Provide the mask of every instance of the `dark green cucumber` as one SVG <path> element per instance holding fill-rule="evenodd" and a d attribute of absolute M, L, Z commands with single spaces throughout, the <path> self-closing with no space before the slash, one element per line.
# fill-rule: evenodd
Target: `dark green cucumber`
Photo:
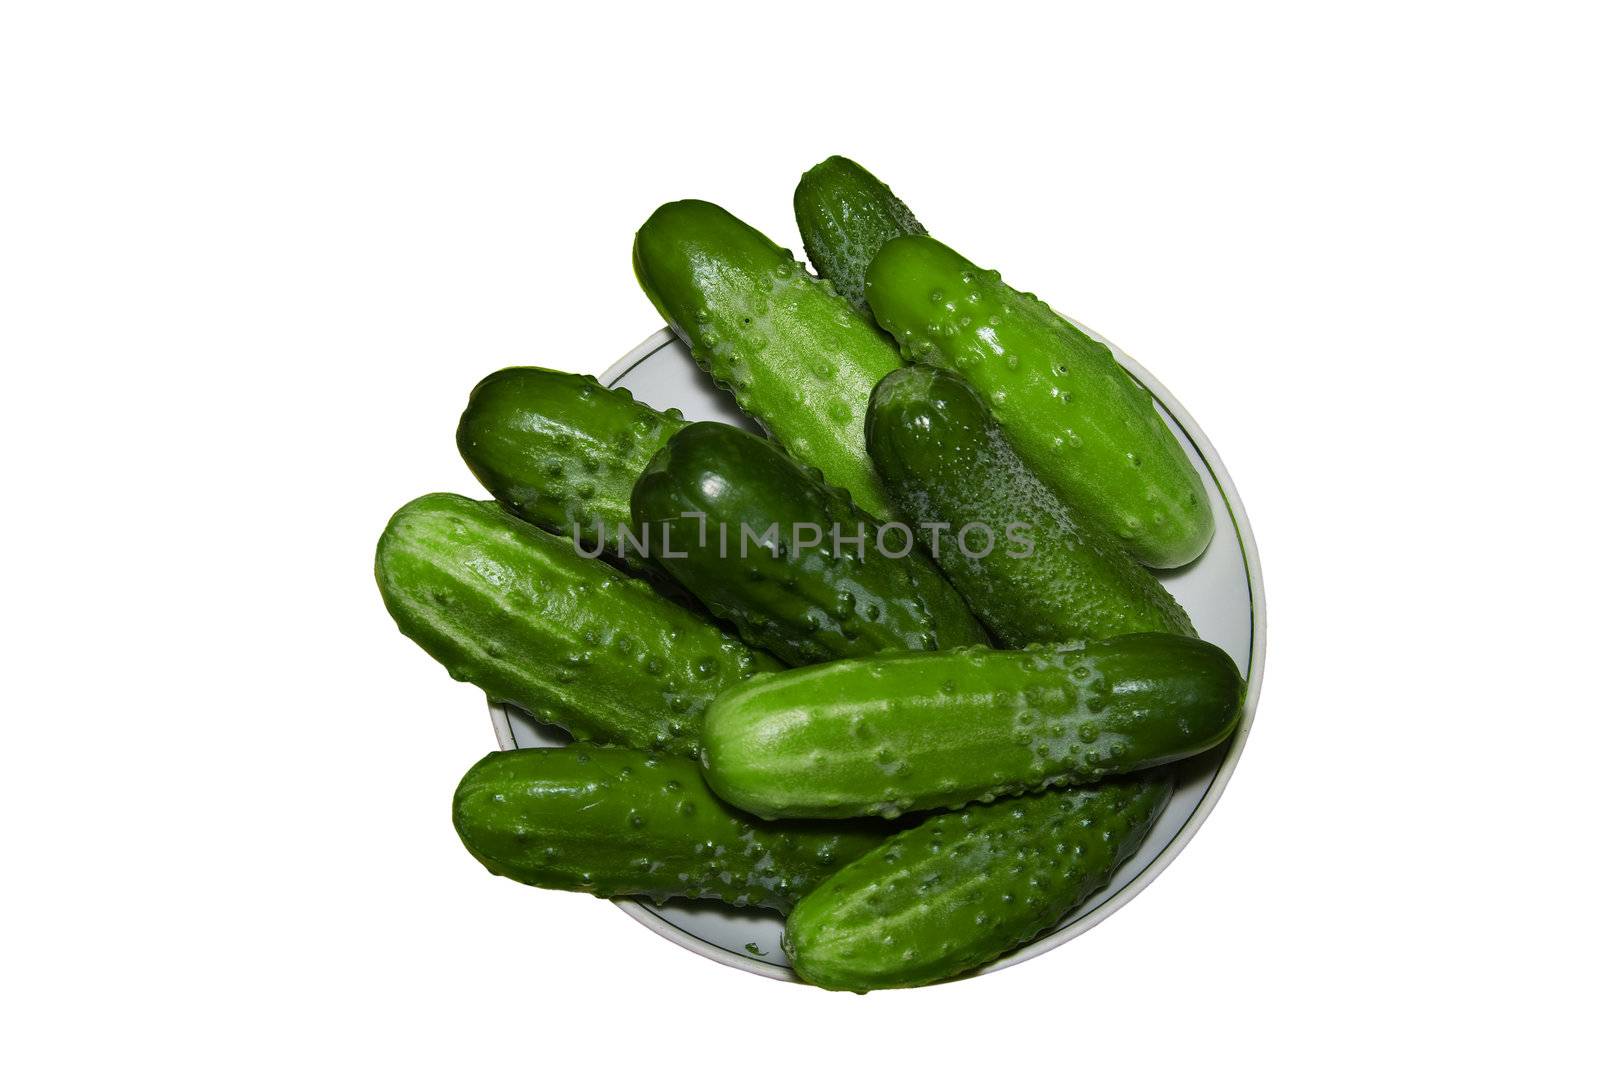
<path fill-rule="evenodd" d="M 734 810 L 708 792 L 692 759 L 577 743 L 565 748 L 515 750 L 490 754 L 470 769 L 455 792 L 452 819 L 463 844 L 490 872 L 538 887 L 588 892 L 603 897 L 693 898 L 785 910 L 832 872 L 883 842 L 891 830 L 881 823 L 766 823 Z"/>
<path fill-rule="evenodd" d="M 1183 759 L 1213 747 L 1232 734 L 1240 715 L 1244 684 L 1227 653 L 1196 638 L 1151 633 L 1020 651 L 967 650 L 840 661 L 762 676 L 719 695 L 707 712 L 702 733 L 702 760 L 711 789 L 734 806 L 766 818 L 880 816 L 944 807 L 1066 784 L 1082 784 Z"/>
<path fill-rule="evenodd" d="M 734 400 L 794 457 L 821 470 L 829 482 L 850 492 L 861 507 L 874 516 L 887 517 L 889 506 L 866 455 L 862 427 L 868 397 L 877 380 L 902 364 L 893 344 L 825 283 L 811 276 L 789 253 L 723 209 L 702 201 L 680 201 L 661 206 L 638 232 L 634 248 L 635 271 L 642 288 L 675 331 L 690 344 L 695 359 Z"/>
<path fill-rule="evenodd" d="M 493 699 L 513 703 L 541 721 L 561 726 L 575 737 L 695 755 L 703 711 L 717 692 L 777 664 L 639 581 L 577 553 L 569 538 L 546 533 L 496 506 L 450 494 L 432 494 L 413 501 L 394 514 L 377 545 L 376 576 L 386 606 L 401 630 L 460 679 L 479 686 Z"/>
<path fill-rule="evenodd" d="M 908 367 L 889 374 L 874 390 L 865 428 L 869 452 L 904 518 L 924 532 L 943 530 L 945 549 L 938 564 L 996 637 L 1011 647 L 1155 631 L 1195 635 L 1184 608 L 1099 523 L 1041 481 L 1019 457 L 975 390 L 956 375 L 926 367 Z M 983 550 L 990 535 L 996 540 L 990 554 L 959 553 L 964 531 L 971 534 L 971 550 Z"/>
<path fill-rule="evenodd" d="M 494 372 L 475 386 L 457 429 L 457 442 L 461 455 L 481 484 L 504 506 L 522 518 L 558 534 L 571 536 L 576 525 L 586 546 L 597 546 L 629 520 L 629 499 L 633 483 L 652 454 L 686 423 L 677 409 L 661 412 L 635 400 L 625 388 L 606 389 L 595 378 L 535 367 L 513 367 Z M 609 535 L 598 537 L 599 525 Z"/>
<path fill-rule="evenodd" d="M 906 205 L 884 184 L 857 163 L 842 156 L 833 156 L 804 173 L 794 193 L 794 211 L 807 255 L 819 275 L 832 282 L 837 292 L 864 314 L 871 315 L 864 295 L 866 270 L 880 248 L 893 237 L 927 234 Z"/>
<path fill-rule="evenodd" d="M 807 981 L 824 988 L 855 991 L 923 985 L 957 977 L 989 962 L 1048 929 L 1106 885 L 1115 869 L 1135 853 L 1171 797 L 1170 780 L 1153 775 L 1086 788 L 1062 789 L 941 814 L 890 838 L 886 843 L 835 873 L 798 902 L 785 924 L 784 947 L 795 970 Z"/>
<path fill-rule="evenodd" d="M 767 649 L 794 666 L 891 650 L 926 650 L 986 643 L 984 632 L 949 582 L 917 551 L 909 550 L 910 536 L 881 532 L 882 525 L 853 505 L 847 494 L 824 483 L 817 470 L 804 468 L 769 441 L 729 425 L 706 422 L 682 428 L 650 461 L 633 490 L 633 522 L 638 537 L 651 539 L 650 556 L 718 616 L 733 623 L 747 643 Z"/>
<path fill-rule="evenodd" d="M 1020 293 L 931 237 L 897 237 L 883 246 L 867 273 L 867 299 L 878 322 L 898 339 L 907 358 L 952 370 L 977 387 L 1023 460 L 1063 498 L 1076 504 L 1114 534 L 1141 563 L 1160 568 L 1181 566 L 1202 554 L 1214 531 L 1205 485 L 1155 408 L 1149 392 L 1122 369 L 1107 346 L 1089 336 L 1031 294 Z"/>

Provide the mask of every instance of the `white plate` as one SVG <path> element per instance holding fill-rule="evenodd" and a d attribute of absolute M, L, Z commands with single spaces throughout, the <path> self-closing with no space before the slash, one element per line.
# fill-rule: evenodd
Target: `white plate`
<path fill-rule="evenodd" d="M 1048 932 L 983 968 L 980 974 L 1002 969 L 1061 945 L 1098 924 L 1136 896 L 1184 848 L 1218 800 L 1247 740 L 1262 681 L 1265 638 L 1264 598 L 1257 550 L 1239 496 L 1215 451 L 1191 417 L 1152 376 L 1112 345 L 1116 358 L 1147 387 L 1206 483 L 1217 522 L 1216 538 L 1200 559 L 1181 569 L 1160 574 L 1163 583 L 1184 606 L 1202 637 L 1226 650 L 1245 672 L 1247 691 L 1240 729 L 1228 745 L 1180 765 L 1176 794 L 1139 852 L 1114 874 L 1108 886 Z M 781 917 L 769 911 L 734 908 L 711 902 L 672 902 L 662 907 L 643 901 L 617 900 L 617 906 L 657 934 L 720 963 L 776 979 L 799 981 L 780 950 Z M 686 346 L 667 328 L 652 336 L 599 377 L 605 385 L 627 387 L 637 399 L 660 409 L 676 407 L 690 420 L 716 420 L 757 430 L 694 364 Z M 490 704 L 491 719 L 501 748 L 560 746 L 567 740 L 559 731 L 538 724 L 517 709 Z"/>

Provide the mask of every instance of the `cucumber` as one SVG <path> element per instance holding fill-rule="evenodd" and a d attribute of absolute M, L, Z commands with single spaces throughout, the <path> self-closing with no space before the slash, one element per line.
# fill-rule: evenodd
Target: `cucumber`
<path fill-rule="evenodd" d="M 1227 653 L 1196 638 L 1151 633 L 1013 652 L 977 649 L 840 661 L 759 677 L 718 696 L 707 712 L 702 734 L 702 760 L 708 785 L 723 799 L 762 818 L 880 816 L 944 807 L 1066 784 L 1082 784 L 1175 761 L 1207 750 L 1230 736 L 1239 719 L 1245 684 Z"/>
<path fill-rule="evenodd" d="M 629 498 L 634 481 L 652 454 L 686 422 L 675 408 L 662 413 L 633 399 L 627 389 L 606 389 L 595 378 L 535 367 L 513 367 L 494 372 L 475 386 L 457 429 L 457 448 L 476 478 L 493 497 L 517 516 L 558 534 L 571 536 L 576 526 L 586 547 L 597 546 L 619 527 L 629 521 Z"/>
<path fill-rule="evenodd" d="M 942 531 L 948 548 L 938 563 L 994 635 L 1009 647 L 1157 631 L 1193 636 L 1195 632 L 1184 609 L 1100 524 L 1042 482 L 1021 460 L 975 390 L 963 379 L 941 370 L 920 366 L 894 371 L 875 388 L 865 427 L 869 452 L 903 516 L 923 532 Z M 958 552 L 969 531 L 973 551 L 994 540 L 992 552 L 979 556 Z"/>
<path fill-rule="evenodd" d="M 978 389 L 1021 457 L 1044 482 L 1107 528 L 1144 564 L 1159 568 L 1182 566 L 1202 554 L 1212 536 L 1214 524 L 1205 488 L 1179 443 L 1155 409 L 1150 394 L 1120 367 L 1109 350 L 1030 294 L 1019 293 L 946 246 L 927 236 L 908 236 L 885 243 L 869 269 L 866 293 L 875 318 L 897 338 L 906 357 L 956 372 Z"/>
<path fill-rule="evenodd" d="M 794 193 L 794 211 L 807 255 L 820 276 L 832 282 L 837 291 L 862 313 L 871 316 L 864 294 L 867 267 L 884 243 L 897 236 L 927 234 L 904 203 L 878 179 L 856 162 L 841 156 L 833 156 L 804 173 Z"/>
<path fill-rule="evenodd" d="M 601 897 L 644 896 L 659 902 L 670 898 L 717 899 L 732 904 L 785 910 L 834 870 L 883 842 L 891 830 L 881 823 L 765 823 L 735 811 L 708 792 L 692 759 L 577 743 L 569 747 L 498 752 L 486 756 L 467 772 L 454 795 L 453 824 L 464 845 L 491 873 L 539 887 L 588 892 Z"/>
<path fill-rule="evenodd" d="M 986 643 L 984 631 L 946 579 L 916 551 L 894 558 L 910 547 L 910 534 L 883 533 L 881 524 L 854 506 L 846 493 L 825 484 L 816 470 L 802 467 L 772 443 L 728 424 L 693 423 L 675 434 L 649 462 L 632 492 L 634 531 L 652 540 L 651 558 L 704 603 L 712 613 L 733 623 L 744 640 L 796 665 L 892 650 L 926 650 Z M 878 551 L 880 539 L 890 554 Z"/>
<path fill-rule="evenodd" d="M 811 276 L 787 251 L 714 204 L 690 200 L 661 206 L 639 230 L 634 247 L 634 268 L 642 288 L 668 323 L 691 347 L 695 359 L 734 400 L 794 457 L 821 470 L 831 484 L 849 491 L 860 506 L 873 516 L 888 517 L 889 503 L 866 456 L 862 428 L 868 397 L 877 381 L 902 363 L 893 344 L 825 283 Z"/>
<path fill-rule="evenodd" d="M 386 606 L 401 630 L 461 680 L 478 685 L 494 700 L 514 703 L 538 720 L 563 727 L 575 737 L 695 755 L 702 713 L 715 694 L 761 670 L 779 667 L 768 655 L 754 651 L 690 611 L 601 562 L 580 556 L 567 538 L 546 533 L 494 505 L 451 494 L 431 494 L 405 505 L 389 521 L 376 550 L 376 578 Z"/>
<path fill-rule="evenodd" d="M 922 985 L 956 977 L 985 964 L 1054 925 L 1107 883 L 1117 867 L 1136 852 L 1171 797 L 1171 783 L 1164 775 L 1148 776 L 1086 788 L 1062 789 L 941 814 L 890 838 L 886 843 L 839 870 L 799 901 L 787 919 L 783 942 L 792 965 L 804 980 L 825 988 L 854 991 Z"/>

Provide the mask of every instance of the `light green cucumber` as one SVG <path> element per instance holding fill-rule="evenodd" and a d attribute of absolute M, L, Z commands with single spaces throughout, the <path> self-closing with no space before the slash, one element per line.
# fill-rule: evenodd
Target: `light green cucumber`
<path fill-rule="evenodd" d="M 1112 532 L 1138 560 L 1157 569 L 1182 566 L 1200 555 L 1211 539 L 1214 525 L 1206 488 L 1177 440 L 1157 412 L 1150 393 L 1123 370 L 1107 346 L 1094 339 L 1032 295 L 1018 292 L 948 247 L 925 235 L 893 238 L 883 246 L 867 272 L 867 298 L 877 322 L 896 337 L 908 359 L 957 372 L 980 392 L 1023 461 L 1049 486 Z"/>
<path fill-rule="evenodd" d="M 825 282 L 812 277 L 790 254 L 756 230 L 713 204 L 691 200 L 662 205 L 639 230 L 634 247 L 634 268 L 642 288 L 675 331 L 689 343 L 695 359 L 765 431 L 799 461 L 820 469 L 829 483 L 849 491 L 857 504 L 872 516 L 888 518 L 890 505 L 866 456 L 862 427 L 868 396 L 879 379 L 902 364 L 894 345 Z"/>

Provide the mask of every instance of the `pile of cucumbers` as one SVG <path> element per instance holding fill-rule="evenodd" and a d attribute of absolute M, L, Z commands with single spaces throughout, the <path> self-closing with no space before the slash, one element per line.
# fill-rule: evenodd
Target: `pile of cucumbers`
<path fill-rule="evenodd" d="M 815 275 L 765 236 L 711 203 L 664 204 L 638 230 L 633 264 L 643 290 L 708 373 L 767 434 L 658 411 L 589 377 L 532 367 L 502 369 L 476 386 L 456 432 L 460 453 L 494 501 L 431 493 L 400 508 L 378 542 L 375 576 L 399 629 L 461 679 L 574 737 L 569 747 L 491 753 L 466 773 L 454 795 L 453 822 L 466 848 L 492 872 L 529 884 L 611 897 L 707 898 L 786 913 L 784 948 L 797 974 L 817 986 L 854 991 L 927 984 L 966 974 L 1051 927 L 1108 881 L 1153 827 L 1173 790 L 1168 765 L 1226 741 L 1239 722 L 1246 687 L 1229 655 L 1197 637 L 1186 613 L 1150 572 L 1194 561 L 1214 533 L 1206 489 L 1144 390 L 1096 339 L 930 236 L 905 205 L 858 164 L 835 156 L 804 174 L 794 210 Z"/>

